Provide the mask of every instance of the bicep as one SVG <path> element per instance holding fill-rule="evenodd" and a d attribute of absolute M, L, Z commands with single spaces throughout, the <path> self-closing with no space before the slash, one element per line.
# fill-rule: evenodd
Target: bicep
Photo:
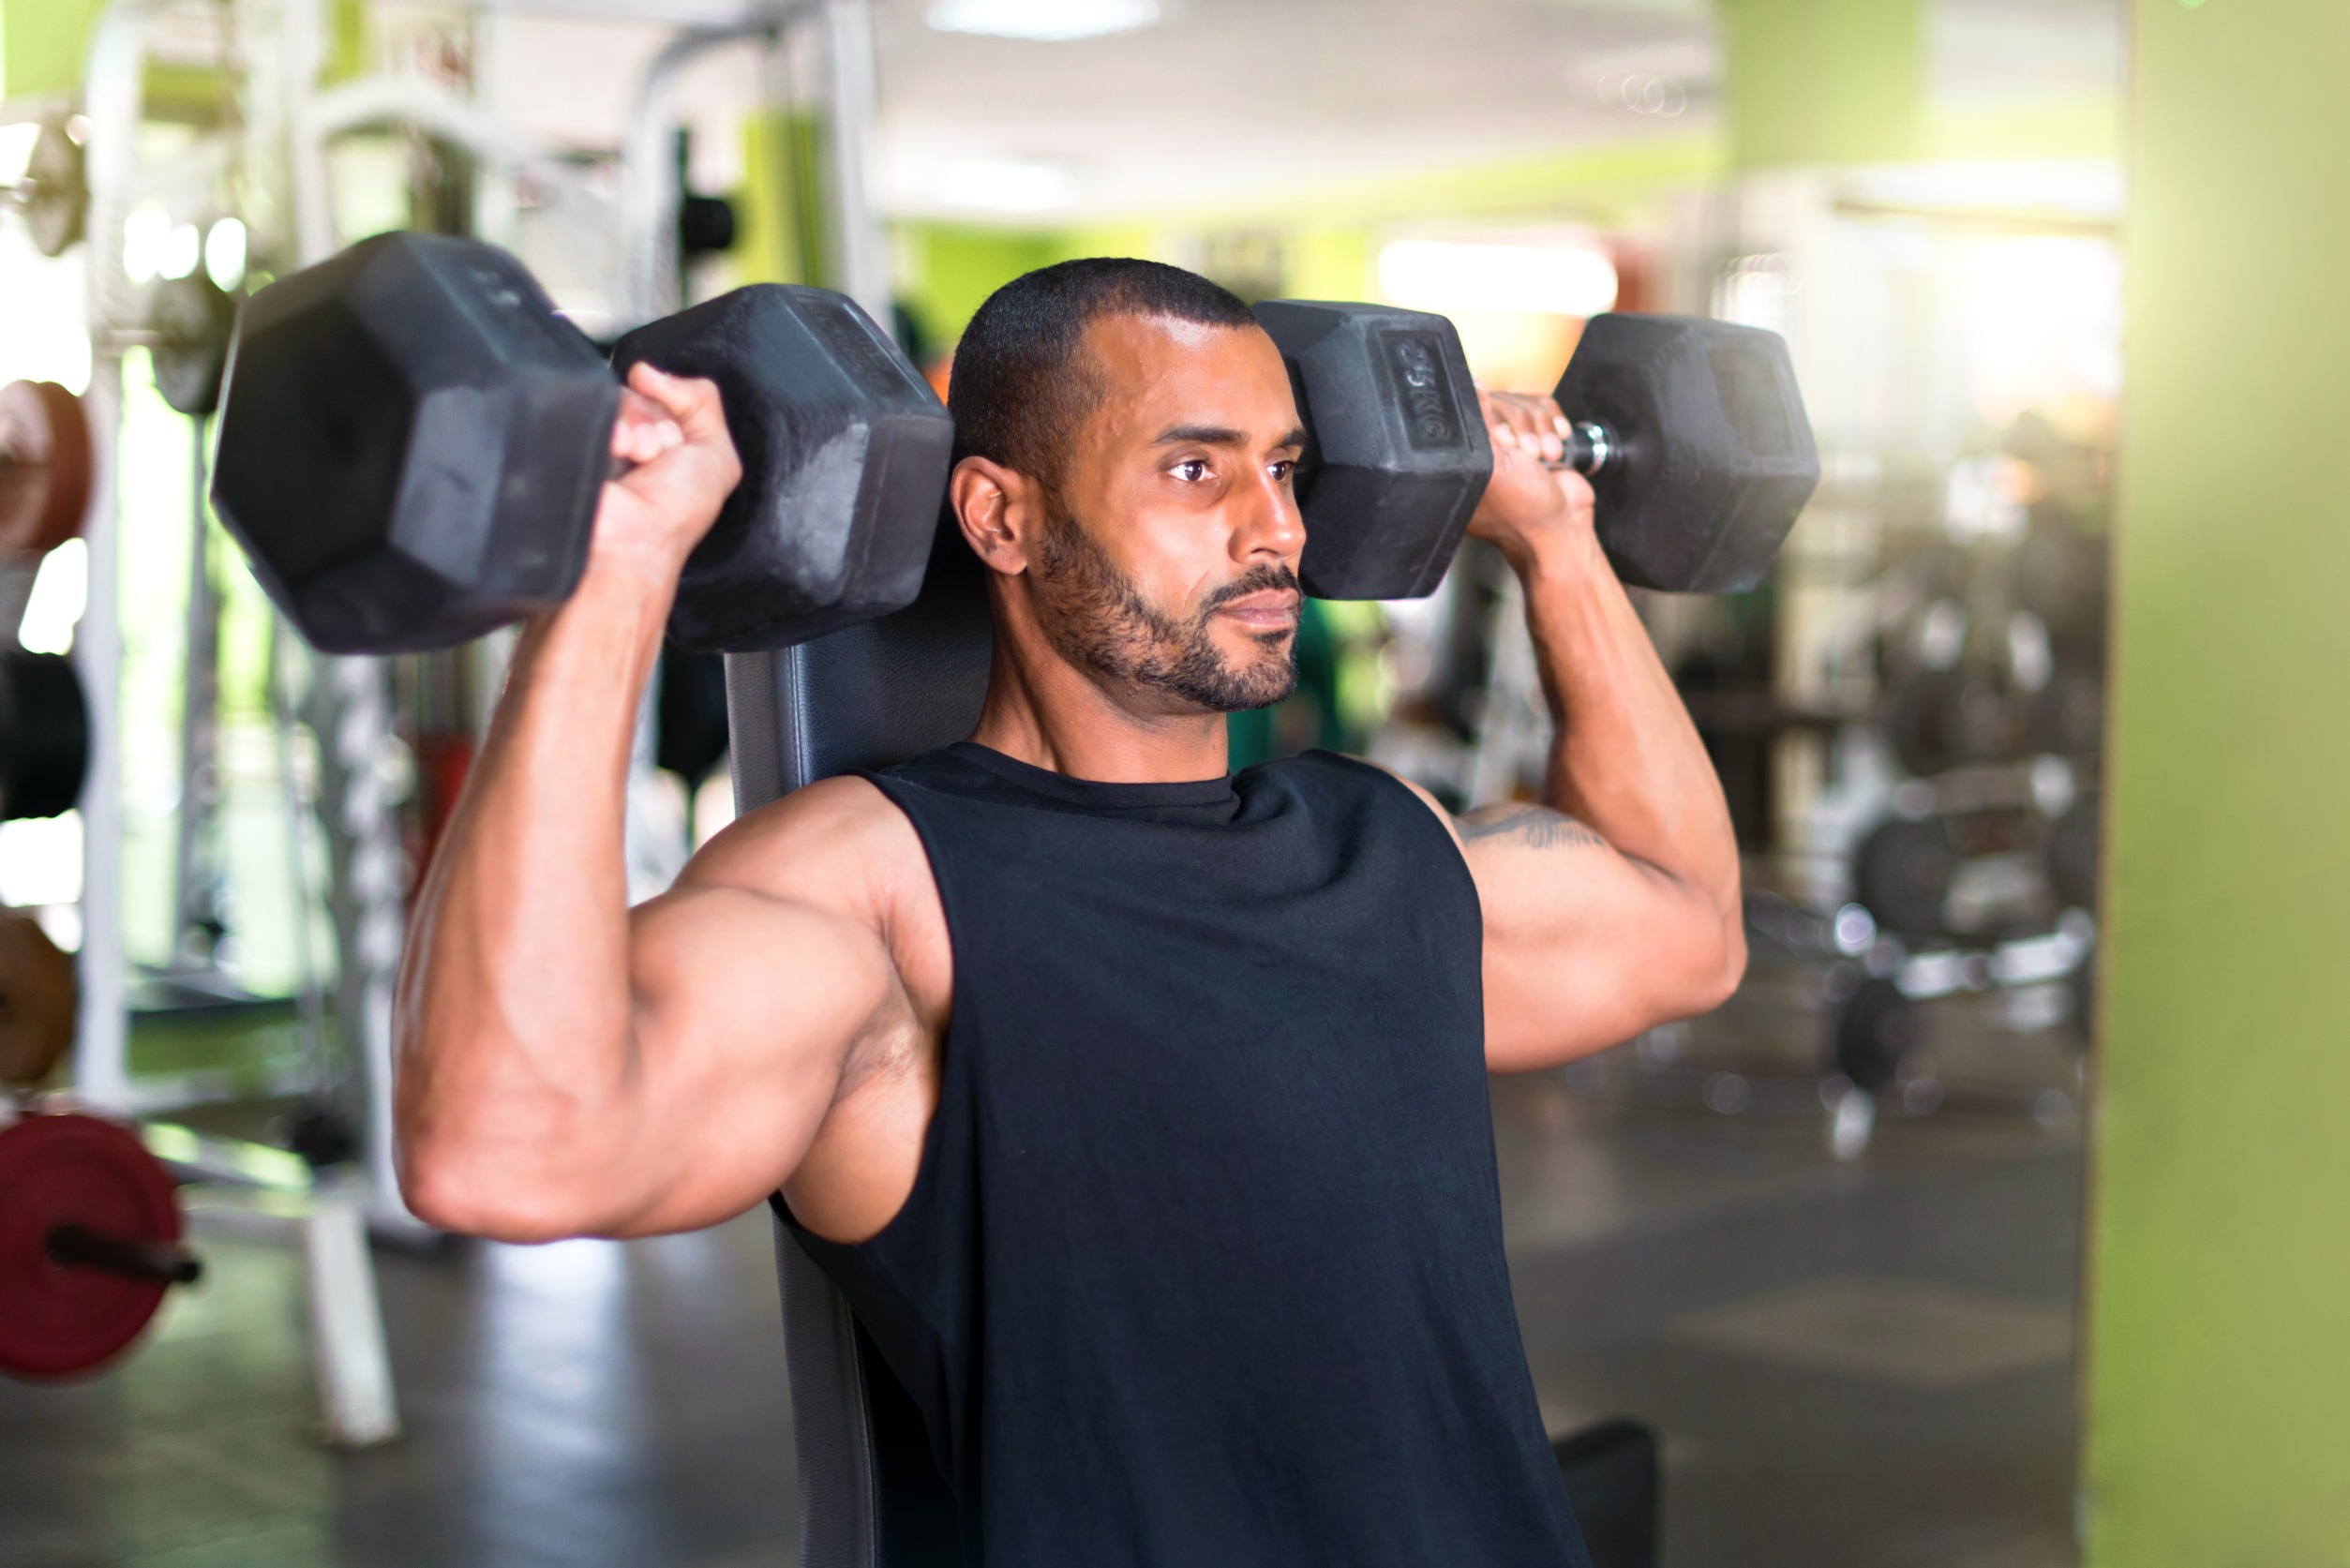
<path fill-rule="evenodd" d="M 1667 1020 L 1705 1010 L 1717 1003 L 1739 963 L 1734 913 L 1726 915 L 1704 891 L 1616 850 L 1589 827 L 1548 807 L 1506 804 L 1472 813 L 1456 827 L 1483 910 L 1488 1064 L 1496 1072 L 1549 1067 L 1612 1045 Z"/>
<path fill-rule="evenodd" d="M 646 1200 L 618 1232 L 649 1234 L 714 1223 L 759 1202 L 797 1167 L 831 1106 L 852 1050 L 899 989 L 888 951 L 878 933 L 839 912 L 732 887 L 684 886 L 633 911 L 630 953 L 636 1127 L 629 1154 L 643 1164 L 630 1183 Z"/>

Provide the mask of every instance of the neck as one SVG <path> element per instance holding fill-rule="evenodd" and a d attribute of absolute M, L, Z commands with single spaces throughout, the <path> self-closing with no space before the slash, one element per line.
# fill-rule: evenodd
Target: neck
<path fill-rule="evenodd" d="M 1220 713 L 1137 711 L 1121 700 L 1141 694 L 1113 690 L 1059 656 L 1030 623 L 1006 630 L 1000 604 L 985 707 L 971 739 L 1021 761 L 1075 778 L 1109 783 L 1171 783 L 1220 778 L 1228 769 L 1226 717 Z"/>

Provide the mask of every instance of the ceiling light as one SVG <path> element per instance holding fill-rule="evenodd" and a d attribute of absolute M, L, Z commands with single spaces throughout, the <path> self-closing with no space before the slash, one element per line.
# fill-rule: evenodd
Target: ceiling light
<path fill-rule="evenodd" d="M 1074 177 L 1070 170 L 1055 164 L 1008 159 L 982 159 L 955 164 L 947 171 L 938 188 L 941 201 L 952 206 L 1007 213 L 1032 213 L 1064 205 L 1073 190 Z"/>
<path fill-rule="evenodd" d="M 929 25 L 940 31 L 1043 41 L 1067 41 L 1134 30 L 1151 25 L 1160 19 L 1160 0 L 935 0 L 928 12 Z"/>
<path fill-rule="evenodd" d="M 1392 243 L 1381 250 L 1377 265 L 1381 288 L 1388 301 L 1410 307 L 1446 313 L 1458 311 L 1521 312 L 1586 317 L 1609 309 L 1617 296 L 1617 271 L 1606 256 L 1590 247 L 1411 240 Z"/>

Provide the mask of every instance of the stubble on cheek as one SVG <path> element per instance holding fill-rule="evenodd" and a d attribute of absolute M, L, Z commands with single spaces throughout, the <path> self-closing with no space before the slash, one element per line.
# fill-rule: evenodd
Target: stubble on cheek
<path fill-rule="evenodd" d="M 1295 632 L 1251 635 L 1260 656 L 1242 665 L 1231 664 L 1213 639 L 1211 621 L 1216 604 L 1261 589 L 1295 586 L 1293 574 L 1262 566 L 1221 590 L 1187 620 L 1168 615 L 1149 602 L 1074 518 L 1055 509 L 1048 520 L 1039 549 L 1035 603 L 1040 626 L 1055 651 L 1099 679 L 1175 698 L 1187 709 L 1226 712 L 1266 706 L 1286 697 L 1295 687 Z"/>

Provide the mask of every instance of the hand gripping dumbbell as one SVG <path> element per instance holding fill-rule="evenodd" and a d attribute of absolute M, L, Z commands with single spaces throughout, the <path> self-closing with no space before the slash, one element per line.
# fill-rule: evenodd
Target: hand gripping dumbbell
<path fill-rule="evenodd" d="M 267 590 L 309 642 L 324 651 L 382 653 L 448 647 L 552 606 L 572 592 L 585 565 L 626 370 L 638 361 L 716 382 L 744 473 L 715 524 L 686 562 L 669 624 L 669 637 L 687 651 L 782 648 L 909 605 L 921 586 L 951 450 L 951 422 L 935 394 L 852 300 L 819 289 L 756 284 L 635 331 L 619 341 L 608 364 L 509 254 L 474 241 L 403 232 L 381 235 L 265 288 L 245 304 L 228 372 L 213 500 Z"/>
<path fill-rule="evenodd" d="M 1598 539 L 1621 579 L 1633 586 L 1678 591 L 1739 592 L 1758 585 L 1819 478 L 1818 455 L 1783 339 L 1772 333 L 1698 318 L 1611 313 L 1592 318 L 1553 396 L 1571 430 L 1564 461 L 1592 480 Z M 1338 600 L 1423 596 L 1440 583 L 1492 472 L 1493 455 L 1456 331 L 1444 316 L 1369 305 L 1266 300 L 1254 312 L 1285 358 L 1309 439 L 1296 479 L 1308 537 L 1300 575 L 1310 593 Z"/>

